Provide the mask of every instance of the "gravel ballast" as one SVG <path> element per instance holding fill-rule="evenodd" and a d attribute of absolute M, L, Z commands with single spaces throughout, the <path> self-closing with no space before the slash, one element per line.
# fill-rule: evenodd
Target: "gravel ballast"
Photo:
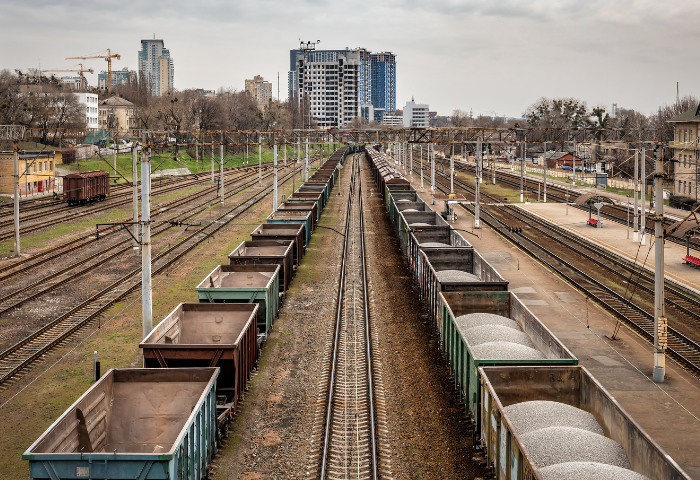
<path fill-rule="evenodd" d="M 630 470 L 611 465 L 592 462 L 567 462 L 545 467 L 539 470 L 545 480 L 649 480 L 648 477 Z"/>
<path fill-rule="evenodd" d="M 520 435 L 521 440 L 535 464 L 539 468 L 566 462 L 594 462 L 612 465 L 627 469 L 631 468 L 627 455 L 621 445 L 611 439 L 582 429 L 567 427 L 548 427 Z"/>
<path fill-rule="evenodd" d="M 471 347 L 472 352 L 475 358 L 482 360 L 488 359 L 507 360 L 535 360 L 546 359 L 545 355 L 541 352 L 532 348 L 523 345 L 507 342 L 490 342 Z"/>
<path fill-rule="evenodd" d="M 466 330 L 467 329 L 485 325 L 499 325 L 512 328 L 518 331 L 521 331 L 519 324 L 514 320 L 499 315 L 488 313 L 474 313 L 457 317 L 455 320 L 460 329 Z"/>
<path fill-rule="evenodd" d="M 478 276 L 468 272 L 457 270 L 445 270 L 443 271 L 436 272 L 436 276 L 439 281 L 444 283 L 449 282 L 477 282 L 481 280 Z"/>
<path fill-rule="evenodd" d="M 544 428 L 558 426 L 563 426 L 576 428 L 589 431 L 600 435 L 604 435 L 603 429 L 592 414 L 576 407 L 559 402 L 547 401 L 528 401 L 506 406 L 505 410 L 515 430 L 520 435 Z"/>
<path fill-rule="evenodd" d="M 529 336 L 523 332 L 515 330 L 509 327 L 498 325 L 484 325 L 471 328 L 461 332 L 470 346 L 476 346 L 484 343 L 495 342 L 508 342 L 522 345 L 534 349 L 535 346 Z"/>

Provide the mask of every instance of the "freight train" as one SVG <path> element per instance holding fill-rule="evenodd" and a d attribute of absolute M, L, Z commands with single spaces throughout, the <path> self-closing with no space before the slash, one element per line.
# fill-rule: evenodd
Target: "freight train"
<path fill-rule="evenodd" d="M 144 355 L 144 369 L 111 369 L 56 420 L 24 453 L 33 479 L 159 479 L 198 480 L 203 479 L 244 393 L 261 351 L 279 313 L 280 298 L 288 288 L 307 246 L 347 155 L 359 151 L 358 147 L 344 147 L 334 152 L 327 161 L 262 224 L 253 230 L 250 241 L 243 241 L 228 257 L 229 265 L 219 265 L 196 286 L 199 303 L 181 303 L 146 336 L 139 345 Z M 66 176 L 76 182 L 74 204 L 109 191 L 107 172 L 88 172 Z M 103 183 L 92 183 L 103 178 Z"/>
<path fill-rule="evenodd" d="M 33 479 L 203 479 L 245 389 L 261 349 L 278 316 L 280 296 L 288 287 L 347 155 L 363 150 L 420 293 L 468 416 L 472 421 L 475 445 L 484 451 L 495 478 L 508 480 L 599 479 L 690 479 L 628 415 L 554 334 L 508 288 L 508 282 L 439 214 L 432 211 L 400 173 L 379 152 L 379 147 L 338 149 L 286 202 L 304 207 L 279 210 L 253 231 L 250 238 L 229 254 L 229 264 L 218 266 L 196 286 L 199 303 L 180 303 L 141 343 L 146 369 L 111 369 L 63 414 L 24 454 Z"/>
<path fill-rule="evenodd" d="M 422 200 L 410 183 L 381 153 L 381 148 L 367 146 L 365 153 L 413 278 L 420 288 L 420 297 L 439 340 L 439 345 L 472 425 L 475 447 L 484 451 L 491 472 L 498 480 L 621 479 L 690 479 L 679 466 L 650 438 L 566 347 L 508 288 L 508 283 L 441 214 L 434 211 Z"/>

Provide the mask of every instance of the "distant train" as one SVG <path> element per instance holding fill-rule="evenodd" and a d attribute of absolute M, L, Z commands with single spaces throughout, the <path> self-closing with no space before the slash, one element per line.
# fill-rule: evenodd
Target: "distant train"
<path fill-rule="evenodd" d="M 88 171 L 90 172 L 75 173 L 64 176 L 63 189 L 63 199 L 67 202 L 69 206 L 78 205 L 83 205 L 89 202 L 105 200 L 110 191 L 109 178 L 109 173 L 105 171 Z"/>

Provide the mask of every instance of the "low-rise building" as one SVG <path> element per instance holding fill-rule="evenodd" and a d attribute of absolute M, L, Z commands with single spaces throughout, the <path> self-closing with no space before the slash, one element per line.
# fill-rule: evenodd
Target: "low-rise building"
<path fill-rule="evenodd" d="M 399 127 L 403 126 L 403 118 L 402 114 L 385 112 L 382 117 L 382 125 L 394 127 Z"/>
<path fill-rule="evenodd" d="M 669 120 L 674 125 L 674 139 L 668 146 L 673 149 L 674 155 L 673 169 L 674 173 L 674 194 L 698 199 L 698 185 L 700 181 L 700 171 L 698 167 L 700 160 L 700 105 L 699 105 Z"/>
<path fill-rule="evenodd" d="M 403 110 L 403 126 L 407 128 L 411 127 L 416 128 L 427 128 L 429 125 L 429 106 L 426 104 L 416 104 L 413 98 L 406 105 Z"/>
<path fill-rule="evenodd" d="M 98 117 L 98 94 L 77 92 L 75 94 L 78 98 L 81 104 L 85 105 L 86 129 L 95 129 L 99 128 Z"/>
<path fill-rule="evenodd" d="M 118 136 L 128 136 L 128 132 L 133 129 L 137 128 L 136 117 L 136 106 L 127 100 L 117 96 L 112 96 L 99 103 L 99 117 L 98 121 L 100 130 L 110 130 L 117 132 Z"/>
<path fill-rule="evenodd" d="M 45 151 L 20 151 L 18 160 L 20 177 L 19 180 L 19 191 L 20 195 L 28 195 L 52 190 L 56 186 L 55 179 L 55 174 L 56 154 L 51 151 Z M 0 152 L 0 194 L 14 194 L 14 152 L 10 151 Z"/>

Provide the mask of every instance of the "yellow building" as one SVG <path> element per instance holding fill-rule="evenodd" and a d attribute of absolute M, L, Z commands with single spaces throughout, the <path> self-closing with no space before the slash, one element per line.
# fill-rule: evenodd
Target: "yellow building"
<path fill-rule="evenodd" d="M 104 130 L 109 130 L 117 132 L 118 136 L 128 136 L 130 130 L 137 128 L 136 115 L 136 109 L 135 105 L 127 100 L 117 96 L 112 96 L 100 102 L 99 107 L 99 118 L 98 116 L 99 129 Z"/>
<path fill-rule="evenodd" d="M 49 191 L 55 188 L 55 166 L 57 162 L 56 154 L 52 151 L 20 151 L 18 160 L 20 177 L 19 180 L 19 189 L 20 195 L 26 195 Z M 0 152 L 0 194 L 13 194 L 14 160 L 14 152 L 10 151 Z"/>
<path fill-rule="evenodd" d="M 253 80 L 245 79 L 245 89 L 246 93 L 255 99 L 261 108 L 268 104 L 272 97 L 272 83 L 264 81 L 263 76 L 256 75 Z"/>

